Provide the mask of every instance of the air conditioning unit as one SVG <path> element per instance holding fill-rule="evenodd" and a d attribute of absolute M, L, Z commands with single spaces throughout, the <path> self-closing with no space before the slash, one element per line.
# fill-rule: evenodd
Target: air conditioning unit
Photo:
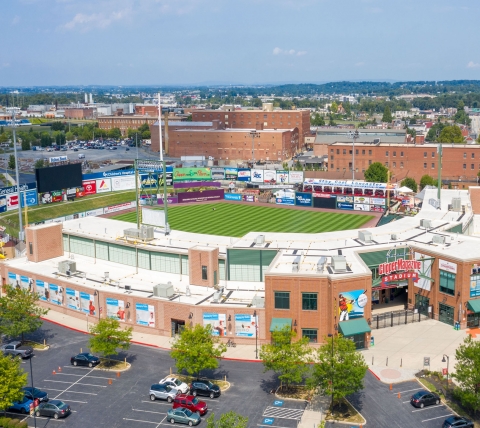
<path fill-rule="evenodd" d="M 166 283 L 168 284 L 158 284 L 153 286 L 153 294 L 155 297 L 168 298 L 172 297 L 175 293 L 174 292 L 174 288 L 171 282 Z"/>
<path fill-rule="evenodd" d="M 457 197 L 453 198 L 452 199 L 452 210 L 456 212 L 460 212 L 462 211 L 462 207 L 461 198 Z"/>
<path fill-rule="evenodd" d="M 321 257 L 317 263 L 317 272 L 323 272 L 327 261 L 326 257 Z"/>
<path fill-rule="evenodd" d="M 441 235 L 434 235 L 432 241 L 434 242 L 432 243 L 443 245 L 446 243 L 446 237 Z"/>
<path fill-rule="evenodd" d="M 397 240 L 398 239 L 397 234 L 391 234 L 390 239 L 393 240 Z"/>
<path fill-rule="evenodd" d="M 76 272 L 76 262 L 72 260 L 63 260 L 65 261 L 60 261 L 58 264 L 58 272 L 69 276 L 74 273 Z"/>
<path fill-rule="evenodd" d="M 431 220 L 427 219 L 421 219 L 420 222 L 420 227 L 424 228 L 425 229 L 430 229 L 432 227 L 431 222 Z"/>
<path fill-rule="evenodd" d="M 258 296 L 254 296 L 252 300 L 252 306 L 258 308 L 264 308 L 265 306 L 265 299 L 262 297 Z"/>
<path fill-rule="evenodd" d="M 129 285 L 125 285 L 125 290 L 127 291 L 131 291 L 131 286 Z"/>
<path fill-rule="evenodd" d="M 346 272 L 347 270 L 346 260 L 345 256 L 332 256 L 332 268 L 337 272 Z"/>
<path fill-rule="evenodd" d="M 134 228 L 129 228 L 124 230 L 124 236 L 128 239 L 140 240 L 145 241 L 149 241 L 154 239 L 154 228 L 153 226 L 149 226 L 143 225 L 140 229 Z"/>
<path fill-rule="evenodd" d="M 299 267 L 301 259 L 301 256 L 296 256 L 292 263 L 292 272 L 297 272 L 299 271 Z"/>
<path fill-rule="evenodd" d="M 218 290 L 214 293 L 212 300 L 213 302 L 218 303 L 223 293 L 223 288 L 222 288 Z"/>
<path fill-rule="evenodd" d="M 364 241 L 362 242 L 368 243 L 372 242 L 372 234 L 370 231 L 366 230 L 361 230 L 358 232 L 358 236 L 359 240 Z"/>
<path fill-rule="evenodd" d="M 258 235 L 255 239 L 255 244 L 258 245 L 263 245 L 265 242 L 265 235 Z"/>

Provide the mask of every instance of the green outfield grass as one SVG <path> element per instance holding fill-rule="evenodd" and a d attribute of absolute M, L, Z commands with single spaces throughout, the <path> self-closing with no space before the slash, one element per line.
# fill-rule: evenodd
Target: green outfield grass
<path fill-rule="evenodd" d="M 309 210 L 297 210 L 275 207 L 269 207 L 223 203 L 214 204 L 203 204 L 183 206 L 172 206 L 169 210 L 169 223 L 172 229 L 198 233 L 237 237 L 241 237 L 251 231 L 266 232 L 316 233 L 359 228 L 374 216 L 359 214 L 347 214 L 332 212 L 317 212 Z M 115 219 L 132 222 L 136 222 L 136 212 L 114 216 Z"/>

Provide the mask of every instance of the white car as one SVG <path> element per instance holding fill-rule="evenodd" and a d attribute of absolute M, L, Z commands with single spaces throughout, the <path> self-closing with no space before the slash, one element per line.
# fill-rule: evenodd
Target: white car
<path fill-rule="evenodd" d="M 188 392 L 189 388 L 189 386 L 185 383 L 178 379 L 174 377 L 167 377 L 159 381 L 160 384 L 165 384 L 170 386 L 178 390 L 182 393 L 184 394 Z"/>

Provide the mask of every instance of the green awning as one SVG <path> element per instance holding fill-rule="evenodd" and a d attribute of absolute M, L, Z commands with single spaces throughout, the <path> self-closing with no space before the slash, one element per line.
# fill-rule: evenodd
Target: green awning
<path fill-rule="evenodd" d="M 339 323 L 339 329 L 341 334 L 345 337 L 364 333 L 371 332 L 371 329 L 364 317 L 351 320 L 347 321 L 343 321 Z"/>
<path fill-rule="evenodd" d="M 290 329 L 292 325 L 292 319 L 290 318 L 272 318 L 270 328 L 270 332 L 272 332 L 276 330 L 281 330 L 286 327 L 287 325 Z"/>
<path fill-rule="evenodd" d="M 476 313 L 480 313 L 480 299 L 475 299 L 477 300 L 469 300 L 468 303 L 468 308 L 472 311 Z"/>

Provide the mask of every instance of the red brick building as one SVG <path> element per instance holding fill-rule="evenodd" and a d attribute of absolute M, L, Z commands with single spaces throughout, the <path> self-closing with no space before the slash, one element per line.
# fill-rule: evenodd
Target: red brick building
<path fill-rule="evenodd" d="M 129 128 L 136 129 L 145 123 L 151 125 L 156 122 L 158 118 L 154 116 L 142 115 L 117 115 L 113 116 L 103 116 L 98 118 L 99 129 L 103 129 L 108 130 L 115 128 L 119 128 L 123 136 L 127 135 L 127 133 Z"/>
<path fill-rule="evenodd" d="M 438 171 L 439 156 L 437 152 L 438 145 L 434 144 L 412 145 L 414 144 L 356 143 L 355 148 L 355 171 L 363 172 L 374 162 L 380 162 L 387 166 L 392 173 L 392 181 L 400 181 L 406 177 L 411 177 L 418 181 L 426 174 L 436 178 Z M 480 169 L 480 145 L 443 144 L 442 179 L 457 182 L 467 181 L 474 182 Z M 333 143 L 328 146 L 328 170 L 337 172 L 352 171 L 352 143 Z"/>
<path fill-rule="evenodd" d="M 93 119 L 94 117 L 94 111 L 96 111 L 92 108 L 66 108 L 65 111 L 64 115 L 66 119 Z"/>

